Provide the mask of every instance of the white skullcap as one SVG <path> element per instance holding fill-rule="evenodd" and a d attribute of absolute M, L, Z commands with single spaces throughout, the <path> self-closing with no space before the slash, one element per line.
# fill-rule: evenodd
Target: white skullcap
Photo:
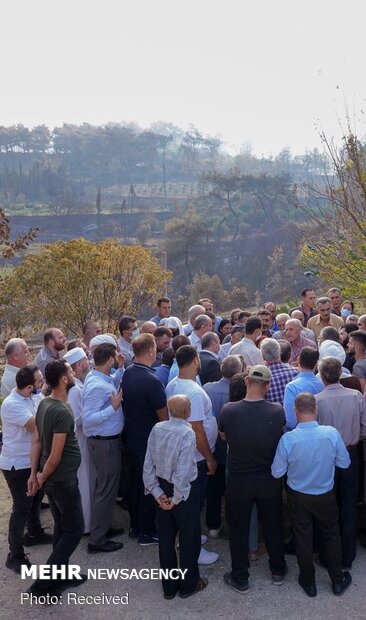
<path fill-rule="evenodd" d="M 341 344 L 331 340 L 326 340 L 321 343 L 319 350 L 319 361 L 327 357 L 333 357 L 340 361 L 341 365 L 343 365 L 346 358 L 346 354 L 344 349 Z"/>
<path fill-rule="evenodd" d="M 71 365 L 85 358 L 86 358 L 86 354 L 83 348 L 79 347 L 76 347 L 65 353 L 63 357 L 63 361 L 65 361 Z"/>
<path fill-rule="evenodd" d="M 91 339 L 89 344 L 89 348 L 92 350 L 95 346 L 102 344 L 111 344 L 117 347 L 117 345 L 116 341 L 111 335 L 107 334 L 99 334 Z"/>
<path fill-rule="evenodd" d="M 160 319 L 159 326 L 163 326 L 169 328 L 175 329 L 179 329 L 179 334 L 182 335 L 184 334 L 183 326 L 182 323 L 178 317 L 176 317 L 172 316 L 172 317 Z"/>

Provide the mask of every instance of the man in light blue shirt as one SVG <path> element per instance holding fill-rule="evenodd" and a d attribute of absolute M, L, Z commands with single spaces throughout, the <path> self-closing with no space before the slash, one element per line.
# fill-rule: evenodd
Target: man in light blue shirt
<path fill-rule="evenodd" d="M 221 528 L 222 498 L 225 491 L 225 480 L 227 456 L 227 443 L 218 437 L 215 448 L 214 457 L 217 463 L 217 468 L 215 474 L 208 477 L 206 504 L 206 520 L 209 538 L 218 538 Z M 230 379 L 236 374 L 242 372 L 242 363 L 239 356 L 229 356 L 224 359 L 221 369 L 223 377 L 218 381 L 206 383 L 203 388 L 210 398 L 212 405 L 212 410 L 218 423 L 222 407 L 229 401 L 229 389 Z"/>
<path fill-rule="evenodd" d="M 333 593 L 340 596 L 352 582 L 350 572 L 341 570 L 342 562 L 342 552 L 338 521 L 338 514 L 336 498 L 333 491 L 335 467 L 346 469 L 350 464 L 350 457 L 341 436 L 335 428 L 328 426 L 320 426 L 316 421 L 317 413 L 315 396 L 309 393 L 300 393 L 295 400 L 295 409 L 298 425 L 294 430 L 283 435 L 278 445 L 271 470 L 273 478 L 280 478 L 287 472 L 288 494 L 288 506 L 295 544 L 297 559 L 300 571 L 299 584 L 308 596 L 313 597 L 317 596 L 313 558 L 313 523 L 315 522 L 321 533 L 327 559 L 328 572 L 333 584 Z"/>
<path fill-rule="evenodd" d="M 297 423 L 295 414 L 294 405 L 295 399 L 297 395 L 304 392 L 316 394 L 320 392 L 325 388 L 320 378 L 315 376 L 314 372 L 319 358 L 319 352 L 307 346 L 301 350 L 299 358 L 299 375 L 287 384 L 285 388 L 283 404 L 286 418 L 286 426 L 285 430 L 289 431 L 295 428 Z"/>
<path fill-rule="evenodd" d="M 121 437 L 124 421 L 121 404 L 122 398 L 122 391 L 118 390 L 110 373 L 115 364 L 117 357 L 116 345 L 104 343 L 96 346 L 93 352 L 95 367 L 87 376 L 84 385 L 82 422 L 84 433 L 87 437 L 91 460 L 95 468 L 96 474 L 96 484 L 94 496 L 92 500 L 91 515 L 90 540 L 88 547 L 88 553 L 105 552 L 112 552 L 122 548 L 123 544 L 108 539 L 107 534 L 110 530 L 112 514 L 118 491 L 121 467 Z M 114 531 L 113 536 L 121 532 Z"/>

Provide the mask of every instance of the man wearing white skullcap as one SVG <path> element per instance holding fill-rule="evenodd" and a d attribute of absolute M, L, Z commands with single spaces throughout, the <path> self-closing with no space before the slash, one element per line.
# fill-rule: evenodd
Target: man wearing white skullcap
<path fill-rule="evenodd" d="M 76 433 L 79 443 L 81 454 L 81 463 L 77 473 L 81 497 L 85 528 L 84 533 L 90 533 L 91 502 L 94 492 L 95 474 L 93 465 L 91 461 L 86 437 L 84 434 L 82 424 L 82 398 L 84 385 L 84 381 L 90 369 L 89 361 L 83 348 L 79 347 L 75 347 L 67 352 L 64 356 L 64 360 L 69 363 L 73 370 L 75 375 L 75 384 L 70 390 L 68 394 L 68 402 L 70 405 L 74 416 Z"/>

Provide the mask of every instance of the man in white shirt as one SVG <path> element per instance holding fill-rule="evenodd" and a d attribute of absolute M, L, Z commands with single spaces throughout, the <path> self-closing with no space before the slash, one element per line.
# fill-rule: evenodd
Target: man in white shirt
<path fill-rule="evenodd" d="M 197 352 L 192 345 L 184 345 L 177 350 L 176 358 L 179 369 L 178 377 L 174 378 L 168 385 L 166 389 L 167 398 L 177 395 L 186 395 L 191 403 L 191 414 L 188 420 L 191 424 L 196 436 L 196 459 L 198 471 L 198 479 L 201 509 L 204 505 L 207 483 L 207 475 L 214 475 L 217 465 L 213 455 L 218 434 L 217 422 L 212 410 L 212 406 L 210 398 L 195 380 L 200 371 L 200 362 Z M 217 553 L 208 552 L 202 547 L 198 563 L 203 564 L 210 564 L 216 561 L 219 557 Z"/>
<path fill-rule="evenodd" d="M 257 347 L 255 343 L 262 336 L 262 323 L 259 317 L 249 317 L 245 326 L 245 337 L 238 343 L 231 348 L 229 354 L 232 355 L 242 355 L 247 366 L 262 365 L 264 364 L 262 353 Z"/>
<path fill-rule="evenodd" d="M 206 309 L 202 306 L 198 304 L 195 305 L 190 307 L 188 313 L 188 323 L 184 325 L 183 326 L 184 335 L 185 335 L 189 337 L 193 331 L 195 326 L 195 321 L 198 316 L 204 314 Z"/>
<path fill-rule="evenodd" d="M 6 363 L 3 375 L 1 381 L 1 395 L 4 399 L 10 394 L 12 390 L 16 385 L 16 375 L 19 369 L 22 368 L 28 364 L 30 360 L 30 353 L 26 342 L 20 338 L 12 338 L 7 343 L 4 351 L 6 359 Z"/>
<path fill-rule="evenodd" d="M 123 316 L 119 322 L 119 330 L 121 335 L 118 341 L 118 345 L 121 351 L 125 358 L 125 367 L 133 363 L 134 355 L 132 345 L 132 341 L 139 333 L 137 326 L 137 322 L 135 317 L 129 316 Z"/>
<path fill-rule="evenodd" d="M 44 532 L 40 522 L 40 508 L 43 495 L 43 491 L 38 491 L 34 497 L 27 497 L 27 482 L 30 475 L 30 458 L 32 434 L 35 426 L 35 416 L 39 400 L 35 393 L 41 386 L 43 382 L 43 377 L 40 371 L 35 367 L 26 366 L 18 370 L 16 377 L 16 387 L 2 403 L 1 413 L 3 429 L 3 445 L 0 457 L 0 466 L 13 499 L 13 507 L 9 522 L 9 531 L 8 535 L 9 551 L 6 562 L 6 567 L 20 574 L 22 565 L 30 566 L 29 558 L 25 555 L 23 544 L 30 546 L 38 544 L 51 544 L 52 536 Z M 24 528 L 27 523 L 27 533 L 24 538 Z"/>
<path fill-rule="evenodd" d="M 77 474 L 84 518 L 84 533 L 90 533 L 91 509 L 91 503 L 95 488 L 95 470 L 91 460 L 86 436 L 83 431 L 82 423 L 83 403 L 83 391 L 85 379 L 90 370 L 90 364 L 84 349 L 80 347 L 76 347 L 65 353 L 63 360 L 70 364 L 75 376 L 75 384 L 68 392 L 68 402 L 71 407 L 75 423 L 75 429 L 79 444 L 81 455 L 81 462 Z"/>
<path fill-rule="evenodd" d="M 192 346 L 194 346 L 199 353 L 202 349 L 201 343 L 203 335 L 211 331 L 212 327 L 211 319 L 207 315 L 203 314 L 197 317 L 195 323 L 195 327 L 189 338 Z"/>

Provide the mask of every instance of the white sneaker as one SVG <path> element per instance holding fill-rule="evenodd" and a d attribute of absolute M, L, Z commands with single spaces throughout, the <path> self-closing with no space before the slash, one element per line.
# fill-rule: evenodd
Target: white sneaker
<path fill-rule="evenodd" d="M 198 560 L 198 564 L 207 565 L 211 564 L 217 561 L 219 557 L 219 554 L 215 552 L 211 552 L 206 550 L 205 548 L 201 547 L 201 549 Z"/>
<path fill-rule="evenodd" d="M 207 543 L 208 539 L 206 535 L 201 534 L 201 545 L 205 545 L 203 544 Z M 179 550 L 179 542 L 177 542 L 177 547 Z"/>
<path fill-rule="evenodd" d="M 221 529 L 221 528 L 217 529 L 212 529 L 208 531 L 208 535 L 210 538 L 217 539 L 219 536 Z"/>

